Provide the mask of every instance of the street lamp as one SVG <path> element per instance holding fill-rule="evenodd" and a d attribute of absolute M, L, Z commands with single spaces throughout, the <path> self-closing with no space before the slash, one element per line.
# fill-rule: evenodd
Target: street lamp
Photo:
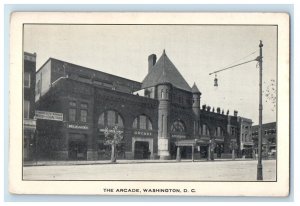
<path fill-rule="evenodd" d="M 263 110 L 262 101 L 262 57 L 263 59 L 262 53 L 262 49 L 263 45 L 261 39 L 260 42 L 259 47 L 260 52 L 258 57 L 252 60 L 241 63 L 215 71 L 211 73 L 208 75 L 215 74 L 214 85 L 216 88 L 218 85 L 218 80 L 216 74 L 222 71 L 242 65 L 253 61 L 257 61 L 259 64 L 259 118 L 258 145 L 258 155 L 257 174 L 257 180 L 263 180 L 263 176 L 262 157 L 262 108 Z"/>

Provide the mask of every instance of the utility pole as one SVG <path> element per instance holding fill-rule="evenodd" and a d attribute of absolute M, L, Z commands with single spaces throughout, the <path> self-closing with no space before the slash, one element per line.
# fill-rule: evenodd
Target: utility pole
<path fill-rule="evenodd" d="M 263 180 L 262 167 L 262 112 L 263 108 L 262 103 L 262 66 L 262 49 L 263 45 L 261 39 L 259 45 L 260 49 L 259 62 L 259 119 L 258 144 L 258 155 L 257 174 L 257 180 Z"/>
<path fill-rule="evenodd" d="M 231 66 L 225 68 L 209 73 L 209 75 L 215 74 L 214 85 L 214 86 L 218 86 L 218 80 L 216 74 L 223 71 L 239 66 L 245 64 L 249 63 L 253 61 L 258 61 L 259 65 L 259 122 L 258 141 L 258 155 L 257 174 L 257 180 L 263 180 L 263 176 L 262 157 L 262 112 L 263 108 L 262 101 L 262 69 L 263 71 L 262 63 L 263 60 L 262 51 L 263 44 L 261 39 L 260 41 L 259 48 L 260 52 L 258 57 L 252 60 L 247 61 Z"/>

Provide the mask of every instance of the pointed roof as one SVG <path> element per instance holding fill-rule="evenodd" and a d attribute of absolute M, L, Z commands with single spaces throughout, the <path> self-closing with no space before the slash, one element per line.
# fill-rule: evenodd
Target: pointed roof
<path fill-rule="evenodd" d="M 175 66 L 171 61 L 166 54 L 164 50 L 162 55 L 157 62 L 153 67 L 150 73 L 146 76 L 142 82 L 142 89 L 154 86 L 160 84 L 165 83 L 169 83 L 173 85 L 174 87 L 191 92 L 191 88 L 180 73 Z"/>
<path fill-rule="evenodd" d="M 196 85 L 196 83 L 194 83 L 192 89 L 192 93 L 200 93 L 201 95 L 201 93 Z"/>

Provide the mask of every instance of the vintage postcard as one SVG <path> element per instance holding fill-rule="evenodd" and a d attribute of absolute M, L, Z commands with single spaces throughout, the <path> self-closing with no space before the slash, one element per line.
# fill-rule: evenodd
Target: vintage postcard
<path fill-rule="evenodd" d="M 289 55 L 290 50 L 289 15 L 284 13 L 125 13 L 27 12 L 17 12 L 11 14 L 10 37 L 10 130 L 9 191 L 16 194 L 88 194 L 111 195 L 164 195 L 187 196 L 287 196 L 289 192 L 289 145 L 290 141 L 289 126 Z"/>

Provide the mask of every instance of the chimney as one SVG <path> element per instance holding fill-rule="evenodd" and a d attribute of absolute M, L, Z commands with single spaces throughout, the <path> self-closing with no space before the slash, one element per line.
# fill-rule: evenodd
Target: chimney
<path fill-rule="evenodd" d="M 236 117 L 238 113 L 238 111 L 234 110 L 234 116 Z"/>
<path fill-rule="evenodd" d="M 152 54 L 148 56 L 148 72 L 149 74 L 152 70 L 154 65 L 155 65 L 156 61 L 156 55 L 154 54 Z"/>

